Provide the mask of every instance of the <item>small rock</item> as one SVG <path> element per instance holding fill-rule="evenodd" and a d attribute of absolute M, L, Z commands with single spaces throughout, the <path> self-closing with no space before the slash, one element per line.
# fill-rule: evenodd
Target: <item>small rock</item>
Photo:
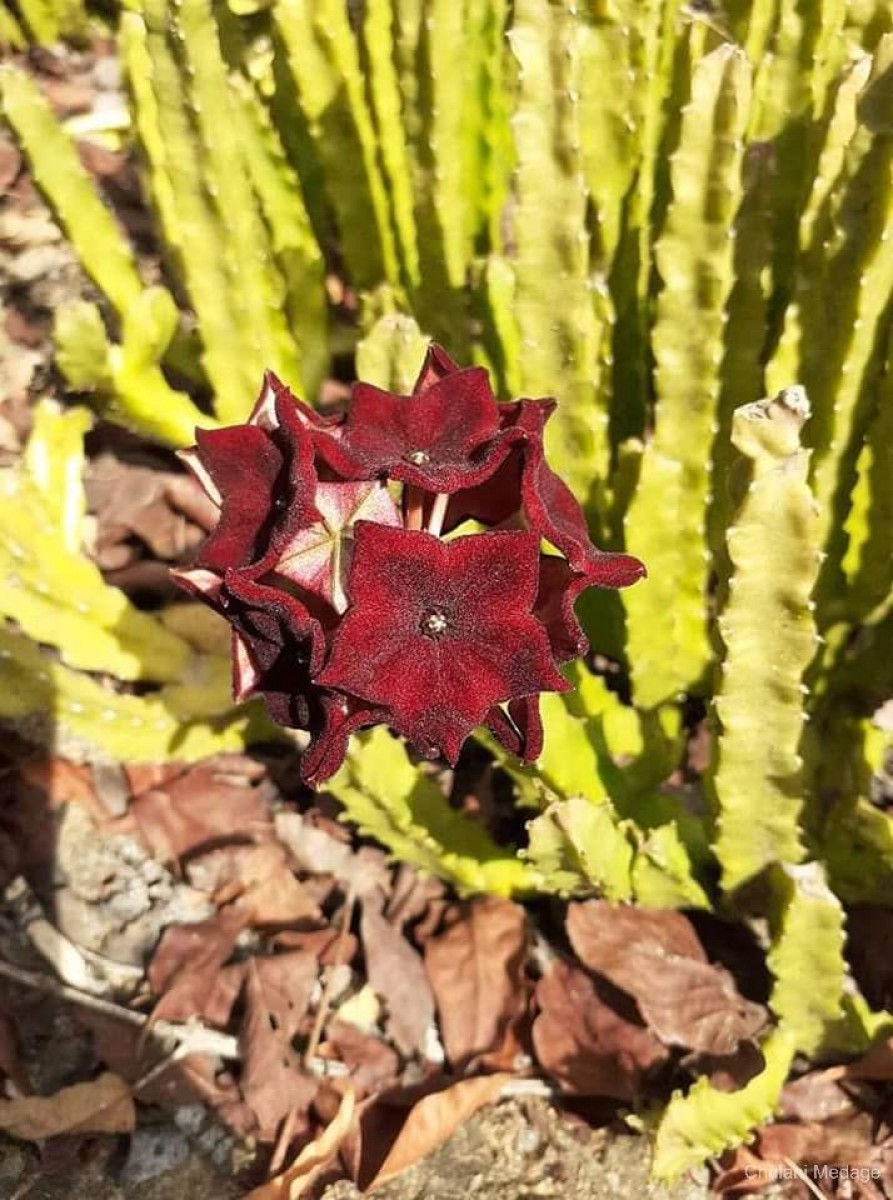
<path fill-rule="evenodd" d="M 168 1126 L 155 1129 L 137 1129 L 131 1137 L 129 1153 L 121 1174 L 121 1184 L 127 1188 L 177 1169 L 188 1158 L 190 1151 L 189 1143 L 184 1134 L 174 1127 Z"/>
<path fill-rule="evenodd" d="M 69 256 L 59 245 L 51 244 L 29 246 L 11 262 L 9 269 L 10 276 L 17 282 L 30 284 L 65 267 L 69 260 Z"/>
<path fill-rule="evenodd" d="M 100 91 L 116 91 L 121 88 L 122 80 L 120 65 L 118 59 L 110 56 L 99 56 L 92 70 L 92 78 L 95 85 Z"/>

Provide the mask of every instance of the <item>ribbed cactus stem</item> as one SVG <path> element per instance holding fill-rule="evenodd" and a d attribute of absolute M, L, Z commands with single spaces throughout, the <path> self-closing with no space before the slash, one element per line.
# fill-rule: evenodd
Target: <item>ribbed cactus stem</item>
<path fill-rule="evenodd" d="M 84 0 L 18 0 L 17 6 L 23 23 L 33 41 L 48 45 L 67 39 L 77 40 L 85 38 L 89 32 L 89 20 Z"/>
<path fill-rule="evenodd" d="M 481 48 L 477 84 L 469 88 L 467 108 L 477 115 L 478 123 L 474 130 L 476 145 L 469 145 L 465 172 L 476 172 L 480 175 L 479 208 L 474 230 L 486 229 L 489 247 L 493 250 L 501 249 L 503 212 L 509 191 L 511 174 L 514 164 L 514 150 L 509 122 L 510 112 L 509 58 L 505 34 L 509 11 L 508 0 L 491 0 L 487 5 L 473 6 L 479 23 L 471 34 L 479 40 Z"/>
<path fill-rule="evenodd" d="M 842 1004 L 847 973 L 843 952 L 845 939 L 843 910 L 840 902 L 830 889 L 821 863 L 811 862 L 797 866 L 787 865 L 776 867 L 771 878 L 773 896 L 772 945 L 767 961 L 775 980 L 769 1004 L 783 1026 L 796 1037 L 798 1050 L 810 1057 L 819 1052 L 835 1025 L 843 1016 Z"/>
<path fill-rule="evenodd" d="M 420 285 L 419 253 L 414 211 L 412 163 L 402 117 L 402 101 L 399 78 L 394 58 L 394 19 L 389 0 L 367 0 L 364 11 L 363 42 L 366 54 L 369 90 L 384 174 L 386 178 L 391 203 L 394 229 L 402 268 L 407 286 L 412 289 Z"/>
<path fill-rule="evenodd" d="M 733 412 L 742 405 L 754 402 L 764 393 L 762 351 L 769 306 L 769 271 L 772 258 L 772 195 L 774 164 L 771 149 L 761 145 L 752 145 L 746 152 L 742 166 L 744 192 L 734 224 L 734 285 L 728 300 L 712 466 L 712 494 L 708 519 L 708 539 L 711 553 L 718 564 L 725 564 L 725 535 L 734 505 L 731 470 L 736 453 L 730 437 Z M 728 573 L 723 565 L 720 573 Z"/>
<path fill-rule="evenodd" d="M 517 244 L 515 305 L 521 341 L 521 360 L 517 368 L 524 392 L 534 395 L 557 394 L 561 403 L 547 430 L 547 448 L 555 466 L 580 499 L 592 509 L 604 508 L 602 492 L 608 469 L 607 413 L 599 398 L 596 378 L 600 337 L 589 281 L 589 238 L 584 221 L 588 196 L 582 171 L 580 128 L 580 54 L 575 4 L 567 5 L 548 0 L 519 0 L 509 41 L 518 64 L 518 100 L 512 124 L 518 159 L 514 232 Z"/>
<path fill-rule="evenodd" d="M 893 143 L 889 133 L 889 73 L 893 60 L 893 34 L 882 40 L 874 59 L 872 74 L 857 96 L 855 130 L 850 115 L 837 135 L 852 129 L 843 157 L 836 153 L 831 161 L 841 163 L 840 171 L 822 204 L 828 214 L 822 222 L 815 221 L 812 245 L 801 258 L 796 300 L 789 313 L 785 336 L 768 374 L 769 385 L 790 361 L 789 343 L 796 338 L 798 349 L 798 374 L 809 391 L 814 408 L 812 481 L 820 509 L 820 537 L 835 570 L 843 546 L 838 534 L 840 521 L 849 505 L 855 450 L 865 419 L 863 406 L 864 384 L 889 319 L 889 300 L 893 287 Z M 863 64 L 856 64 L 843 97 L 852 113 L 853 87 L 865 77 Z"/>
<path fill-rule="evenodd" d="M 893 347 L 890 348 L 884 373 L 877 385 L 876 409 L 868 428 L 857 462 L 857 480 L 852 492 L 852 504 L 845 523 L 847 546 L 841 566 L 848 585 L 841 601 L 849 619 L 856 622 L 865 617 L 888 596 L 893 576 Z"/>
<path fill-rule="evenodd" d="M 235 125 L 242 130 L 241 141 L 256 199 L 268 233 L 264 253 L 277 270 L 274 286 L 283 288 L 284 306 L 282 317 L 271 330 L 277 344 L 270 362 L 278 372 L 311 403 L 315 402 L 330 365 L 324 258 L 312 230 L 300 181 L 286 161 L 284 149 L 266 108 L 252 86 L 239 76 L 230 78 L 230 87 L 238 102 L 234 106 Z"/>
<path fill-rule="evenodd" d="M 655 431 L 644 452 L 637 491 L 625 518 L 626 548 L 649 564 L 648 585 L 622 593 L 627 618 L 628 646 L 637 704 L 650 708 L 699 683 L 711 659 L 705 615 L 710 560 L 704 534 L 712 487 L 709 451 L 715 433 L 727 303 L 733 284 L 733 240 L 728 234 L 742 194 L 742 136 L 747 118 L 750 70 L 741 53 L 726 44 L 695 62 L 691 84 L 691 100 L 683 112 L 679 144 L 670 164 L 671 198 L 663 232 L 655 248 L 655 261 L 663 282 L 652 339 L 656 388 Z"/>
<path fill-rule="evenodd" d="M 708 1158 L 749 1140 L 753 1130 L 769 1121 L 779 1105 L 782 1090 L 790 1072 L 796 1049 L 796 1036 L 785 1028 L 776 1028 L 759 1046 L 765 1066 L 742 1087 L 733 1091 L 724 1090 L 712 1084 L 706 1076 L 701 1076 L 686 1093 L 674 1092 L 657 1125 L 652 1172 L 657 1178 L 669 1181 L 677 1180 L 693 1167 L 699 1166 Z"/>
<path fill-rule="evenodd" d="M 421 367 L 429 341 L 422 333 L 413 318 L 399 315 L 381 317 L 357 347 L 357 373 L 358 377 L 379 387 L 392 390 L 404 395 L 410 392 Z"/>
<path fill-rule="evenodd" d="M 88 301 L 76 301 L 60 306 L 55 316 L 54 337 L 57 365 L 73 389 L 93 394 L 95 406 L 104 416 L 147 436 L 178 448 L 192 443 L 196 426 L 213 427 L 217 422 L 197 408 L 188 395 L 171 388 L 159 365 L 178 324 L 178 313 L 168 292 L 160 288 L 148 288 L 131 307 L 123 322 L 121 345 L 110 342 L 99 309 Z"/>
<path fill-rule="evenodd" d="M 640 160 L 645 84 L 642 59 L 641 32 L 629 5 L 625 4 L 606 18 L 600 15 L 598 24 L 590 24 L 584 11 L 580 17 L 580 94 L 582 161 L 587 185 L 596 207 L 598 240 L 592 258 L 600 274 L 606 277 L 610 270 L 620 240 L 625 199 Z"/>
<path fill-rule="evenodd" d="M 732 439 L 750 466 L 751 480 L 738 513 L 728 532 L 728 550 L 732 568 L 727 603 L 719 623 L 726 650 L 716 702 L 720 729 L 713 783 L 718 806 L 716 853 L 722 868 L 723 887 L 731 891 L 772 863 L 797 863 L 803 854 L 798 821 L 803 803 L 803 765 L 799 747 L 804 725 L 804 674 L 816 650 L 817 640 L 811 595 L 819 567 L 818 514 L 807 482 L 808 453 L 800 448 L 800 431 L 810 411 L 804 390 L 792 386 L 774 398 L 738 409 L 733 422 Z"/>
<path fill-rule="evenodd" d="M 515 855 L 514 851 L 495 845 L 483 826 L 452 808 L 434 780 L 419 774 L 400 745 L 383 728 L 359 737 L 342 770 L 326 786 L 343 806 L 344 817 L 357 825 L 361 831 L 381 842 L 400 861 L 412 864 L 426 873 L 448 879 L 462 894 L 481 892 L 509 895 L 531 889 L 531 871 Z"/>
<path fill-rule="evenodd" d="M 172 714 L 161 697 L 118 694 L 88 675 L 67 667 L 55 657 L 43 652 L 34 641 L 4 622 L 0 624 L 0 665 L 6 685 L 0 691 L 0 716 L 28 740 L 42 744 L 72 760 L 94 763 L 105 759 L 121 762 L 195 761 L 217 753 L 240 750 L 245 745 L 252 723 L 269 738 L 271 731 L 257 720 L 258 714 L 240 708 L 218 713 L 214 723 L 184 720 L 181 714 Z"/>
<path fill-rule="evenodd" d="M 286 52 L 288 65 L 314 142 L 326 173 L 329 197 L 336 214 L 347 265 L 352 281 L 359 287 L 370 288 L 384 280 L 399 286 L 400 270 L 385 183 L 378 160 L 374 125 L 365 97 L 365 85 L 360 69 L 357 43 L 349 25 L 346 6 L 339 0 L 281 0 L 272 12 Z"/>
<path fill-rule="evenodd" d="M 244 139 L 257 136 L 250 123 L 240 118 L 237 94 L 230 89 L 210 0 L 175 0 L 174 10 L 183 48 L 184 64 L 189 84 L 187 93 L 197 131 L 206 187 L 213 201 L 222 230 L 220 251 L 227 266 L 228 287 L 244 359 L 243 372 L 255 381 L 246 393 L 238 413 L 220 413 L 225 420 L 238 419 L 250 410 L 263 369 L 270 367 L 288 378 L 300 379 L 300 363 L 285 317 L 285 286 L 269 250 L 266 229 L 255 198 Z M 241 137 L 221 136 L 221 129 L 238 129 Z"/>
<path fill-rule="evenodd" d="M 464 178 L 463 167 L 466 153 L 464 115 L 467 105 L 468 67 L 466 59 L 480 54 L 480 45 L 471 45 L 465 35 L 463 6 L 455 0 L 430 0 L 426 6 L 424 39 L 427 50 L 431 92 L 428 131 L 431 160 L 429 175 L 433 204 L 441 234 L 448 286 L 458 289 L 464 286 L 472 245 L 469 211 L 474 211 L 474 199 L 467 194 L 481 185 L 478 177 Z"/>
<path fill-rule="evenodd" d="M 41 488 L 55 486 L 72 461 L 76 469 L 82 457 L 66 458 L 69 439 L 65 435 L 64 416 L 43 412 L 35 434 L 39 443 L 29 451 L 24 471 L 7 467 L 0 476 L 0 613 L 14 620 L 27 635 L 58 648 L 62 660 L 71 666 L 131 680 L 173 681 L 181 678 L 193 655 L 186 641 L 165 628 L 154 615 L 136 609 L 123 592 L 105 583 L 97 566 L 83 554 L 81 546 L 72 544 L 84 503 L 74 482 L 61 494 L 47 501 Z M 66 511 L 59 507 L 64 501 L 70 508 Z M 61 427 L 56 437 L 53 425 Z"/>
<path fill-rule="evenodd" d="M 136 126 L 149 171 L 149 181 L 168 244 L 172 248 L 197 317 L 203 346 L 202 362 L 213 390 L 216 411 L 224 421 L 243 418 L 258 388 L 256 370 L 242 351 L 242 332 L 221 250 L 223 230 L 205 186 L 198 136 L 190 119 L 185 71 L 172 44 L 170 0 L 142 0 L 142 14 L 124 13 L 120 33 L 123 60 L 133 97 Z"/>
<path fill-rule="evenodd" d="M 29 161 L 33 178 L 46 197 L 86 271 L 122 318 L 143 290 L 133 253 L 80 161 L 75 146 L 56 119 L 50 106 L 31 77 L 13 65 L 0 66 L 0 107 L 19 140 Z"/>
<path fill-rule="evenodd" d="M 0 11 L 0 49 L 22 50 L 26 48 L 28 39 L 24 30 L 12 12 L 4 6 Z"/>

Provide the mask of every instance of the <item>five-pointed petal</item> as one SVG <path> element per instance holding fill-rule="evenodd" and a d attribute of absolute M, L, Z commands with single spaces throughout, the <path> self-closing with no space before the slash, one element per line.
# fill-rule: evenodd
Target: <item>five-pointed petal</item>
<path fill-rule="evenodd" d="M 411 396 L 398 395 L 364 383 L 356 383 L 340 440 L 321 435 L 316 438 L 317 450 L 329 465 L 347 478 L 373 478 L 385 475 L 430 491 L 447 493 L 473 485 L 493 470 L 487 450 L 500 430 L 500 406 L 493 395 L 485 369 L 473 367 L 442 376 Z"/>
<path fill-rule="evenodd" d="M 393 529 L 362 522 L 357 525 L 354 557 L 348 585 L 349 607 L 334 637 L 331 655 L 317 682 L 388 708 L 390 724 L 426 753 L 443 752 L 453 764 L 466 737 L 498 703 L 543 691 L 563 691 L 569 687 L 554 665 L 545 629 L 532 613 L 538 587 L 539 557 L 537 536 L 523 532 L 492 532 L 444 541 L 423 532 Z"/>

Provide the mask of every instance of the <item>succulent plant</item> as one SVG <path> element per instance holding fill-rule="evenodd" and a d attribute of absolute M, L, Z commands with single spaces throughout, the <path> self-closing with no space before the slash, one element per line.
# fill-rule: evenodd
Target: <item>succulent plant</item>
<path fill-rule="evenodd" d="M 443 755 L 455 766 L 462 745 L 475 727 L 485 723 L 503 746 L 532 762 L 543 747 L 538 694 L 569 689 L 557 666 L 586 652 L 587 644 L 574 614 L 574 602 L 586 586 L 625 586 L 643 577 L 643 565 L 628 555 L 599 551 L 591 544 L 582 511 L 543 456 L 542 429 L 554 406 L 550 400 L 498 404 L 482 368 L 460 369 L 439 346 L 430 346 L 411 394 L 403 396 L 360 381 L 342 418 L 322 418 L 295 397 L 270 373 L 246 425 L 198 433 L 198 446 L 184 455 L 219 510 L 219 520 L 191 569 L 177 572 L 179 582 L 226 617 L 234 629 L 234 694 L 238 700 L 259 692 L 275 720 L 312 734 L 301 765 L 304 779 L 315 784 L 333 775 L 343 761 L 350 731 L 386 722 L 428 758 Z M 562 553 L 541 553 L 543 539 Z"/>
<path fill-rule="evenodd" d="M 873 715 L 891 692 L 893 545 L 890 456 L 893 397 L 892 14 L 888 3 L 731 2 L 710 7 L 665 0 L 576 5 L 559 0 L 368 0 L 352 21 L 340 0 L 276 0 L 247 15 L 206 0 L 129 0 L 118 27 L 137 149 L 164 256 L 166 286 L 145 286 L 133 254 L 76 162 L 72 144 L 19 67 L 0 70 L 3 110 L 101 299 L 57 316 L 58 363 L 76 391 L 134 429 L 181 448 L 198 435 L 197 465 L 221 491 L 222 523 L 189 576 L 216 605 L 225 594 L 242 647 L 237 687 L 258 689 L 281 717 L 317 732 L 304 769 L 325 774 L 347 755 L 328 785 L 350 818 L 400 857 L 469 891 L 592 893 L 645 904 L 700 907 L 761 919 L 768 933 L 777 1029 L 761 1043 L 765 1068 L 738 1092 L 720 1093 L 704 1080 L 671 1101 L 657 1128 L 658 1171 L 671 1175 L 737 1141 L 773 1110 L 795 1054 L 864 1046 L 886 1022 L 859 997 L 846 969 L 844 902 L 892 902 L 893 834 L 889 813 L 871 803 L 871 780 L 890 744 Z M 438 729 L 413 688 L 397 703 L 383 661 L 412 645 L 434 654 L 450 618 L 434 592 L 424 613 L 409 612 L 408 592 L 476 569 L 469 546 L 481 545 L 515 590 L 504 611 L 541 651 L 535 673 L 504 680 Z M 524 852 L 493 843 L 381 727 L 344 741 L 350 723 L 391 725 L 417 743 L 454 752 L 473 725 L 532 814 Z M 55 662 L 41 647 L 61 641 L 60 604 L 30 588 L 3 592 L 3 650 L 23 691 L 0 702 L 25 721 L 58 685 L 60 715 L 86 702 L 95 662 Z M 139 670 L 128 653 L 172 671 L 187 651 L 132 617 L 123 641 L 101 608 L 65 618 L 93 631 L 110 674 Z M 349 414 L 333 423 L 311 412 L 333 359 L 354 352 L 360 379 Z M 431 337 L 464 364 L 453 415 L 435 383 L 407 401 Z M 713 758 L 695 790 L 670 787 L 697 711 L 708 713 Z M 325 258 L 359 294 L 359 330 L 329 320 Z M 350 712 L 314 769 L 325 719 L 295 698 L 344 695 Z M 310 407 L 266 400 L 246 428 L 258 383 L 267 369 L 294 386 Z M 295 477 L 345 491 L 295 492 L 271 524 L 272 480 L 287 462 Z M 584 587 L 600 568 L 642 560 L 650 574 L 634 588 Z M 178 710 L 198 746 L 210 733 L 193 688 Z M 301 580 L 275 580 L 279 535 L 292 539 Z M 584 637 L 625 687 L 572 660 Z M 254 484 L 240 515 L 227 499 L 230 444 L 239 485 Z M 479 402 L 487 369 L 495 397 L 556 396 L 554 415 L 538 400 Z M 375 634 L 359 614 L 385 594 L 390 612 Z M 115 741 L 115 753 L 157 754 L 158 740 Z M 356 520 L 355 562 L 331 553 Z M 137 698 L 106 691 L 106 711 L 129 710 Z M 473 518 L 485 527 L 453 541 L 454 523 Z M 522 510 L 529 531 L 492 529 Z M 0 510 L 0 529 L 14 541 L 15 517 Z M 177 685 L 157 678 L 156 707 Z M 378 586 L 380 560 L 402 564 Z M 531 700 L 540 693 L 542 748 Z M 369 645 L 374 679 L 356 651 Z M 280 663 L 286 629 L 295 655 Z M 195 319 L 193 337 L 172 297 Z"/>

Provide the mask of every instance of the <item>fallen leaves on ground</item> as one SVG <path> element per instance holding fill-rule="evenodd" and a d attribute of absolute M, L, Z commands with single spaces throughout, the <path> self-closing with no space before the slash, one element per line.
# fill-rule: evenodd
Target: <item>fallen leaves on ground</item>
<path fill-rule="evenodd" d="M 15 1137 L 27 1140 L 38 1141 L 55 1136 L 91 1133 L 128 1133 L 135 1128 L 136 1114 L 130 1087 L 117 1075 L 105 1073 L 94 1080 L 64 1088 L 50 1096 L 24 1096 L 11 1099 L 0 1099 L 0 1128 Z"/>
<path fill-rule="evenodd" d="M 293 812 L 280 812 L 275 815 L 275 835 L 289 848 L 299 869 L 322 875 L 332 875 L 346 890 L 352 888 L 356 895 L 362 897 L 378 889 L 390 891 L 390 877 L 383 854 L 360 855 L 348 840 L 342 840 L 326 830 L 312 823 L 308 816 Z"/>
<path fill-rule="evenodd" d="M 599 899 L 569 905 L 566 925 L 572 946 L 584 965 L 633 997 L 647 1024 L 663 1042 L 715 1055 L 731 1055 L 742 1041 L 753 1038 L 767 1023 L 767 1010 L 740 995 L 732 975 L 724 968 L 710 963 L 690 921 L 676 911 L 628 907 Z"/>
<path fill-rule="evenodd" d="M 229 958 L 239 935 L 246 924 L 246 913 L 235 906 L 220 911 L 208 920 L 189 925 L 169 926 L 163 933 L 147 971 L 150 984 L 160 998 L 153 1012 L 153 1019 L 184 1021 L 197 1016 L 220 1029 L 226 1025 L 235 997 L 231 986 L 226 986 L 226 977 L 221 978 L 221 969 Z"/>
<path fill-rule="evenodd" d="M 204 854 L 187 868 L 187 876 L 192 886 L 213 895 L 218 904 L 238 899 L 239 906 L 244 909 L 247 923 L 253 926 L 288 925 L 303 921 L 318 922 L 321 915 L 318 905 L 291 871 L 286 848 L 277 842 L 264 842 L 258 845 L 237 845 L 221 847 Z"/>
<path fill-rule="evenodd" d="M 758 1129 L 750 1145 L 726 1153 L 713 1187 L 722 1195 L 730 1197 L 762 1191 L 774 1180 L 793 1180 L 794 1194 L 813 1194 L 800 1177 L 797 1183 L 797 1170 L 817 1184 L 823 1179 L 844 1178 L 847 1172 L 857 1184 L 855 1194 L 868 1200 L 881 1200 L 880 1186 L 893 1186 L 893 1138 L 888 1099 L 874 1084 L 847 1078 L 848 1067 L 836 1067 L 810 1071 L 784 1086 L 775 1122 Z"/>
<path fill-rule="evenodd" d="M 585 1096 L 601 1096 L 630 1101 L 640 1094 L 645 1073 L 667 1061 L 668 1050 L 641 1021 L 630 1002 L 625 1003 L 628 1011 L 625 1015 L 607 999 L 608 989 L 582 970 L 560 958 L 551 963 L 536 989 L 536 1001 L 540 1011 L 533 1025 L 533 1044 L 542 1069 L 559 1083 L 563 1090 Z M 615 994 L 613 1002 L 623 1005 L 624 998 Z"/>
<path fill-rule="evenodd" d="M 106 451 L 92 459 L 84 484 L 89 507 L 96 516 L 97 528 L 94 550 L 99 567 L 108 571 L 119 571 L 140 559 L 146 549 L 156 558 L 170 563 L 184 561 L 198 546 L 217 519 L 217 509 L 189 475 L 129 463 Z"/>
<path fill-rule="evenodd" d="M 195 765 L 172 764 L 164 768 L 127 767 L 133 794 L 128 815 L 122 822 L 119 829 L 136 831 L 159 861 L 171 863 L 213 842 L 272 838 L 273 829 L 269 806 L 276 792 L 261 763 L 242 755 L 215 755 Z"/>
<path fill-rule="evenodd" d="M 465 1065 L 482 1055 L 499 1052 L 509 1040 L 512 1027 L 526 1011 L 525 961 L 527 954 L 527 920 L 525 911 L 519 904 L 493 897 L 481 897 L 460 907 L 439 935 L 431 937 L 425 944 L 425 967 L 436 997 L 441 1034 L 448 1059 L 455 1066 Z"/>
<path fill-rule="evenodd" d="M 274 956 L 254 956 L 246 964 L 244 989 L 245 1013 L 240 1034 L 240 1044 L 243 1054 L 243 1067 L 239 1082 L 241 1093 L 257 1119 L 256 1134 L 261 1141 L 272 1141 L 289 1113 L 305 1114 L 318 1089 L 318 1080 L 305 1072 L 292 1042 L 306 1013 L 317 970 L 316 961 L 307 954 L 293 953 Z"/>
<path fill-rule="evenodd" d="M 326 1170 L 333 1161 L 353 1124 L 356 1106 L 355 1092 L 349 1088 L 344 1094 L 336 1115 L 319 1136 L 303 1148 L 293 1163 L 286 1170 L 248 1194 L 243 1200 L 297 1200 L 308 1191 L 322 1171 Z"/>
<path fill-rule="evenodd" d="M 382 914 L 382 898 L 374 893 L 363 900 L 360 930 L 365 956 L 366 973 L 373 989 L 384 1000 L 387 1010 L 387 1029 L 394 1043 L 403 1054 L 425 1056 L 435 1011 L 434 999 L 421 957 L 398 928 L 391 924 Z"/>
<path fill-rule="evenodd" d="M 328 1024 L 326 1047 L 320 1048 L 331 1052 L 331 1057 L 345 1066 L 349 1073 L 349 1077 L 359 1096 L 367 1096 L 373 1093 L 386 1090 L 400 1077 L 400 1062 L 396 1051 L 382 1039 L 337 1018 Z"/>
<path fill-rule="evenodd" d="M 431 1153 L 451 1137 L 459 1125 L 484 1106 L 498 1100 L 505 1086 L 514 1077 L 509 1073 L 498 1073 L 462 1080 L 444 1089 L 425 1096 L 413 1106 L 383 1161 L 368 1182 L 362 1181 L 365 1190 L 370 1190 L 394 1177 Z"/>

